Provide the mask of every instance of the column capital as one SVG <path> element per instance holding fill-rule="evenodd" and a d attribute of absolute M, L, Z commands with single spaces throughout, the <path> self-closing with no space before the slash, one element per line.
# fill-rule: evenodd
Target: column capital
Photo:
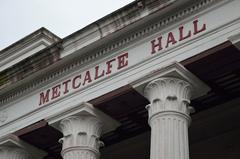
<path fill-rule="evenodd" d="M 48 123 L 48 124 L 61 131 L 62 131 L 60 127 L 59 127 L 62 120 L 67 119 L 72 116 L 85 116 L 83 115 L 90 116 L 94 116 L 99 119 L 104 123 L 102 132 L 105 133 L 115 130 L 115 129 L 120 126 L 120 123 L 106 114 L 99 110 L 95 108 L 92 104 L 86 102 L 82 102 L 78 104 L 74 104 L 74 106 L 68 107 L 65 109 L 62 108 L 62 110 L 46 119 L 46 120 Z"/>
<path fill-rule="evenodd" d="M 149 119 L 160 113 L 173 113 L 185 116 L 187 119 L 190 112 L 189 107 L 192 89 L 193 88 L 190 83 L 187 82 L 183 80 L 177 78 L 167 77 L 163 77 L 154 80 L 147 84 L 147 85 L 144 90 L 144 94 L 146 98 L 150 101 L 150 103 L 146 108 L 148 109 L 149 115 Z"/>
<path fill-rule="evenodd" d="M 159 69 L 157 69 L 147 74 L 142 75 L 141 77 L 136 80 L 130 82 L 130 84 L 135 90 L 144 95 L 145 89 L 148 84 L 157 79 L 162 78 L 160 79 L 169 78 L 175 78 L 180 80 L 180 79 L 186 82 L 191 85 L 192 89 L 191 94 L 191 99 L 194 99 L 206 94 L 210 89 L 206 84 L 193 74 L 185 68 L 179 63 L 175 62 L 165 66 L 159 66 Z"/>
<path fill-rule="evenodd" d="M 99 117 L 91 113 L 83 112 L 85 113 L 81 114 L 70 116 L 62 120 L 61 121 L 59 126 L 63 134 L 63 138 L 59 140 L 62 145 L 62 152 L 61 152 L 64 159 L 73 159 L 68 157 L 69 156 L 83 156 L 79 158 L 87 159 L 89 158 L 96 159 L 100 157 L 99 148 L 104 145 L 103 144 L 99 139 L 102 132 L 103 124 Z"/>
<path fill-rule="evenodd" d="M 121 124 L 106 114 L 97 109 L 90 103 L 83 102 L 78 104 L 74 104 L 66 109 L 63 109 L 47 119 L 48 123 L 63 133 L 63 138 L 60 139 L 59 142 L 62 143 L 62 150 L 61 154 L 64 159 L 76 159 L 74 158 L 83 159 L 98 159 L 100 155 L 99 151 L 99 147 L 100 147 L 104 144 L 99 140 L 101 133 L 105 133 L 114 130 Z"/>
<path fill-rule="evenodd" d="M 82 148 L 84 147 L 90 151 L 95 151 L 93 152 L 98 153 L 98 150 L 102 143 L 99 139 L 101 134 L 103 125 L 101 121 L 95 116 L 89 115 L 79 115 L 77 116 L 71 116 L 64 119 L 60 122 L 60 127 L 64 136 L 64 137 L 59 140 L 63 145 L 63 151 L 71 147 L 78 147 L 78 146 Z"/>

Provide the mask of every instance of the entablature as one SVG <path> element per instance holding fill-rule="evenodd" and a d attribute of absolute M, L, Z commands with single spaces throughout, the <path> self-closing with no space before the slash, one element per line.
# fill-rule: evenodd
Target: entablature
<path fill-rule="evenodd" d="M 237 13 L 239 9 L 238 1 L 223 0 L 223 1 L 206 0 L 191 6 L 190 9 L 183 9 L 175 14 L 175 16 L 168 16 L 154 23 L 148 23 L 134 32 L 119 39 L 113 39 L 112 43 L 107 44 L 105 48 L 99 49 L 98 45 L 88 45 L 94 50 L 92 53 L 80 48 L 72 48 L 80 54 L 74 57 L 74 59 L 68 60 L 67 56 L 54 64 L 55 70 L 51 73 L 46 73 L 40 78 L 14 92 L 15 93 L 3 97 L 0 101 L 1 108 L 0 111 L 8 113 L 13 113 L 13 110 L 21 109 L 23 105 L 26 109 L 19 111 L 18 115 L 12 114 L 12 118 L 3 122 L 2 126 L 8 126 L 14 123 L 18 120 L 26 120 L 24 124 L 30 124 L 46 117 L 55 111 L 60 111 L 65 107 L 82 102 L 91 100 L 118 88 L 124 86 L 150 72 L 161 68 L 174 61 L 180 62 L 201 52 L 228 40 L 228 37 L 236 34 L 239 30 L 240 23 L 238 15 L 227 11 L 230 10 Z M 222 12 L 225 13 L 222 21 L 214 18 Z M 64 46 L 61 52 L 64 53 Z M 33 114 L 37 115 L 32 119 Z M 165 47 L 160 48 L 161 44 Z"/>

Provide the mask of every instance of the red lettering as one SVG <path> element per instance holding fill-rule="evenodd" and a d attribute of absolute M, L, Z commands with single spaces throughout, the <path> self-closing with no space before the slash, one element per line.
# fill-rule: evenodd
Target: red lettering
<path fill-rule="evenodd" d="M 160 37 L 158 37 L 157 42 L 157 44 L 155 39 L 151 41 L 151 47 L 152 49 L 151 54 L 157 53 L 156 52 L 156 47 L 158 52 L 159 51 L 163 49 L 162 46 L 162 36 Z"/>
<path fill-rule="evenodd" d="M 61 92 L 60 91 L 61 86 L 59 83 L 59 85 L 52 87 L 52 99 L 51 97 L 52 100 L 58 97 L 59 97 Z"/>
<path fill-rule="evenodd" d="M 68 86 L 69 82 L 71 82 L 70 78 L 69 80 L 66 81 L 62 83 L 64 86 L 64 90 L 63 94 L 65 94 L 69 92 L 69 90 Z"/>
<path fill-rule="evenodd" d="M 169 32 L 168 34 L 167 41 L 166 48 L 170 46 L 169 45 L 171 42 L 173 46 L 174 44 L 178 42 L 176 41 L 172 32 Z"/>
<path fill-rule="evenodd" d="M 191 37 L 191 31 L 189 30 L 187 35 L 184 36 L 184 26 L 180 26 L 182 27 L 179 27 L 179 41 L 181 41 Z"/>
<path fill-rule="evenodd" d="M 198 24 L 198 22 L 200 21 L 196 20 L 194 22 L 193 20 L 194 28 L 194 33 L 193 34 L 195 35 L 205 30 L 206 30 L 206 24 L 202 24 L 204 25 L 200 28 L 202 29 L 199 29 Z"/>
<path fill-rule="evenodd" d="M 93 79 L 97 80 L 99 78 L 103 77 L 105 72 L 103 69 L 100 75 L 99 74 L 99 66 L 96 66 L 95 69 L 95 78 Z"/>
<path fill-rule="evenodd" d="M 49 95 L 50 89 L 48 89 L 44 95 L 44 92 L 41 92 L 40 95 L 40 99 L 39 106 L 40 106 L 48 102 L 49 102 Z"/>
<path fill-rule="evenodd" d="M 116 60 L 114 59 L 111 60 L 106 62 L 107 66 L 107 69 L 106 74 L 110 74 L 111 72 L 112 66 L 112 62 Z"/>
<path fill-rule="evenodd" d="M 72 88 L 75 89 L 79 88 L 81 86 L 81 82 L 78 82 L 78 84 L 76 84 L 76 80 L 78 79 L 81 80 L 81 75 L 77 75 L 79 76 L 75 76 L 72 81 Z"/>
<path fill-rule="evenodd" d="M 86 71 L 86 72 L 83 84 L 84 85 L 85 85 L 87 81 L 89 83 L 93 80 L 91 78 L 90 71 Z"/>
<path fill-rule="evenodd" d="M 118 67 L 117 68 L 118 70 L 128 65 L 128 58 L 127 60 L 128 56 L 128 53 L 125 53 L 117 57 L 118 61 Z"/>

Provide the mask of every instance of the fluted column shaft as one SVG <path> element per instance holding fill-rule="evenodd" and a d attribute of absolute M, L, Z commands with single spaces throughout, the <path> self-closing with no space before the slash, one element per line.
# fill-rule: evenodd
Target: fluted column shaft
<path fill-rule="evenodd" d="M 144 92 L 145 96 L 149 99 L 150 103 L 147 107 L 149 115 L 149 124 L 151 127 L 151 144 L 150 159 L 189 159 L 188 131 L 188 126 L 190 123 L 190 115 L 189 117 L 190 110 L 189 108 L 191 91 L 192 87 L 188 82 L 175 78 L 159 78 L 149 83 L 145 88 Z"/>
<path fill-rule="evenodd" d="M 28 152 L 23 149 L 17 147 L 3 146 L 1 147 L 0 148 L 0 159 L 32 159 L 32 158 Z"/>
<path fill-rule="evenodd" d="M 99 148 L 103 142 L 99 141 L 99 140 L 102 129 L 102 124 L 99 119 L 95 116 L 91 115 L 80 115 L 78 116 L 71 116 L 65 119 L 60 122 L 60 127 L 64 136 L 60 141 L 62 144 L 62 152 L 61 152 L 63 159 L 98 159 L 100 155 L 99 152 Z"/>

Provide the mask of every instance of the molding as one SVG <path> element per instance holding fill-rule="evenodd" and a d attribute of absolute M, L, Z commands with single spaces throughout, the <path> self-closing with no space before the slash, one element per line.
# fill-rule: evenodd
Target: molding
<path fill-rule="evenodd" d="M 120 30 L 125 28 L 125 27 L 135 23 L 147 16 L 152 14 L 158 11 L 162 12 L 166 10 L 164 9 L 173 5 L 177 6 L 174 3 L 178 1 L 176 0 L 154 0 L 150 1 L 146 1 L 145 5 L 146 4 L 144 8 L 139 7 L 137 3 L 135 2 L 109 15 L 104 18 L 97 21 L 83 29 L 78 31 L 77 34 L 73 34 L 68 37 L 64 38 L 69 40 L 65 42 L 64 48 L 66 48 L 66 52 L 63 52 L 63 57 L 68 55 L 71 54 L 69 50 L 74 50 L 72 53 L 76 50 L 82 49 L 82 48 L 95 42 L 105 37 L 110 34 L 115 33 Z M 129 41 L 128 38 L 125 40 L 121 40 L 120 44 L 116 43 L 110 45 L 106 47 L 99 51 L 99 53 L 103 51 L 104 52 L 108 52 L 108 51 L 118 47 L 120 45 L 125 45 L 125 43 Z M 68 49 L 68 46 L 72 46 L 70 45 L 74 45 L 74 49 L 70 47 Z M 71 38 L 74 37 L 74 39 Z M 178 5 L 179 7 L 179 2 Z"/>
<path fill-rule="evenodd" d="M 229 37 L 229 39 L 233 45 L 239 49 L 240 51 L 240 33 L 237 34 Z"/>
<path fill-rule="evenodd" d="M 120 123 L 112 118 L 106 114 L 102 112 L 96 108 L 94 108 L 92 104 L 84 102 L 83 103 L 77 104 L 74 105 L 68 108 L 54 114 L 45 119 L 48 123 L 54 127 L 59 130 L 61 130 L 59 126 L 61 120 L 62 120 L 70 116 L 76 116 L 86 114 L 90 114 L 99 118 L 103 123 L 103 133 L 106 133 L 114 130 L 121 125 L 120 124 Z"/>
<path fill-rule="evenodd" d="M 44 39 L 48 41 L 50 43 L 54 43 L 61 40 L 60 38 L 45 28 L 43 27 L 39 29 L 23 38 L 9 46 L 0 51 L 0 57 L 2 58 L 6 58 L 8 56 L 12 56 L 10 55 L 14 54 L 20 50 L 22 50 L 34 42 L 35 42 L 40 39 Z"/>
<path fill-rule="evenodd" d="M 19 50 L 15 52 L 16 53 L 8 57 L 4 57 L 1 59 L 4 59 L 0 61 L 0 65 L 1 69 L 0 72 L 4 71 L 10 67 L 11 67 L 16 64 L 40 51 L 52 44 L 50 44 L 45 41 L 45 39 L 37 39 L 30 44 L 28 45 L 31 45 L 26 47 L 28 48 L 22 48 L 26 50 Z M 5 66 L 9 64 L 10 63 L 12 63 L 13 64 L 9 66 Z M 33 51 L 34 49 L 38 49 L 37 51 Z M 44 47 L 40 49 L 39 47 Z"/>
<path fill-rule="evenodd" d="M 190 83 L 193 88 L 192 96 L 191 99 L 194 99 L 203 95 L 207 93 L 210 89 L 210 88 L 193 74 L 190 72 L 179 63 L 175 62 L 171 64 L 161 68 L 149 73 L 144 75 L 140 78 L 137 80 L 130 82 L 130 86 L 131 84 L 134 89 L 136 89 L 140 94 L 144 94 L 144 90 L 149 82 L 153 81 L 156 79 L 163 77 L 170 77 L 174 78 L 181 79 Z"/>
<path fill-rule="evenodd" d="M 5 111 L 0 111 L 0 126 L 5 123 L 6 120 L 7 122 L 8 117 L 8 113 Z"/>
<path fill-rule="evenodd" d="M 179 21 L 186 17 L 186 16 L 194 14 L 206 8 L 211 6 L 216 3 L 225 2 L 229 2 L 229 0 L 220 0 L 222 1 L 214 0 L 202 0 L 202 1 L 195 4 L 172 15 L 162 19 L 156 23 L 150 25 L 116 42 L 102 49 L 98 52 L 89 56 L 81 58 L 81 60 L 78 60 L 62 68 L 57 71 L 50 74 L 23 87 L 13 93 L 7 95 L 0 99 L 0 105 L 2 105 L 16 98 L 17 97 L 27 93 L 31 91 L 35 88 L 39 88 L 39 87 L 44 85 L 46 82 L 50 81 L 50 82 L 65 75 L 67 72 L 75 70 L 79 67 L 98 59 L 103 56 L 112 51 L 116 50 L 132 43 L 135 41 L 145 37 L 149 36 L 166 27 L 168 26 L 166 25 L 172 25 L 174 21 L 175 22 Z"/>
<path fill-rule="evenodd" d="M 99 51 L 89 56 L 81 58 L 80 60 L 76 60 L 76 61 L 66 68 L 63 68 L 61 72 L 67 71 L 76 67 L 84 64 L 89 63 L 97 59 L 97 58 L 114 51 L 118 50 L 118 49 L 130 44 L 131 43 L 135 42 L 135 41 L 151 35 L 164 28 L 168 25 L 172 25 L 173 22 L 176 22 L 181 20 L 187 16 L 197 12 L 198 11 L 202 9 L 204 9 L 217 2 L 223 1 L 225 0 L 202 0 L 202 1 L 195 4 L 172 15 L 162 19 L 156 23 L 147 26 L 140 30 L 130 34 L 124 38 L 121 39 L 116 42 L 114 42 L 106 47 L 105 47 Z"/>
<path fill-rule="evenodd" d="M 27 58 L 23 59 L 17 63 L 1 72 L 0 70 L 0 88 L 1 90 L 0 95 L 1 95 L 10 90 L 20 85 L 23 80 L 35 73 L 38 72 L 39 74 L 41 69 L 42 70 L 47 67 L 60 60 L 60 51 L 61 49 L 60 44 L 54 43 L 56 44 L 49 47 L 41 50 Z M 28 81 L 31 82 L 32 80 L 28 78 Z M 25 80 L 25 83 L 27 83 L 27 80 Z"/>

